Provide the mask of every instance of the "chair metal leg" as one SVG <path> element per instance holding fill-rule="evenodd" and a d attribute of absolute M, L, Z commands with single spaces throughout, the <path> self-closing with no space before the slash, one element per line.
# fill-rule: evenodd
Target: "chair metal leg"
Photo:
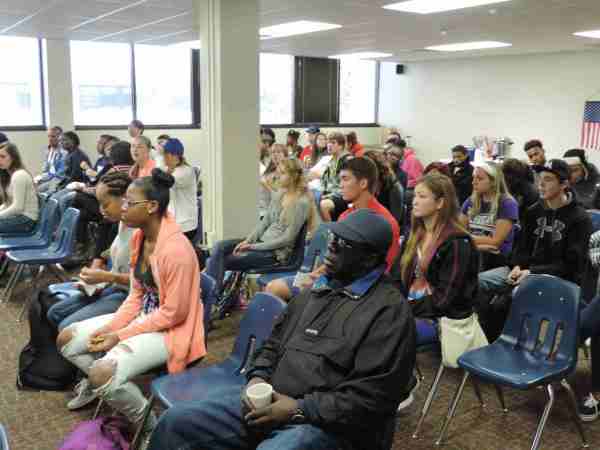
<path fill-rule="evenodd" d="M 419 436 L 419 432 L 430 409 L 433 399 L 437 392 L 442 375 L 445 367 L 444 367 L 443 363 L 441 363 L 436 374 L 434 381 L 430 389 L 425 402 L 419 419 L 415 430 L 412 436 L 416 440 Z"/>
<path fill-rule="evenodd" d="M 465 371 L 461 382 L 456 392 L 441 429 L 440 434 L 436 442 L 435 441 L 436 446 L 440 446 L 444 440 L 447 430 L 454 415 L 460 399 L 464 390 L 464 388 L 469 376 L 469 372 Z"/>
<path fill-rule="evenodd" d="M 554 403 L 555 396 L 554 389 L 550 383 L 546 388 L 548 396 L 548 400 L 545 407 L 539 422 L 534 438 L 531 448 L 531 450 L 538 450 L 540 445 L 542 434 Z"/>
<path fill-rule="evenodd" d="M 8 302 L 11 298 L 14 287 L 18 281 L 21 276 L 23 271 L 24 271 L 25 265 L 19 263 L 11 275 L 8 282 L 1 295 L 3 302 Z"/>
<path fill-rule="evenodd" d="M 471 383 L 473 387 L 475 393 L 480 403 L 480 405 L 483 409 L 486 406 L 482 396 L 478 380 L 475 377 L 471 377 Z"/>
<path fill-rule="evenodd" d="M 0 267 L 0 277 L 2 277 L 5 273 L 8 268 L 10 261 L 11 260 L 7 257 L 5 257 L 3 262 L 1 266 Z"/>
<path fill-rule="evenodd" d="M 504 397 L 502 389 L 499 385 L 495 384 L 494 385 L 494 386 L 503 412 L 507 414 L 508 410 L 506 406 Z"/>
<path fill-rule="evenodd" d="M 32 300 L 32 296 L 29 294 L 23 302 L 23 305 L 17 319 L 17 322 L 21 322 L 25 312 L 30 304 Z M 37 284 L 39 277 L 43 274 L 45 266 L 40 266 L 37 275 L 34 275 L 32 281 L 32 292 L 37 292 Z"/>
<path fill-rule="evenodd" d="M 148 401 L 148 404 L 144 412 L 143 418 L 137 428 L 131 444 L 130 450 L 137 450 L 140 443 L 139 441 L 141 437 L 144 427 L 147 421 L 149 416 L 152 411 L 155 400 L 155 396 L 151 395 Z"/>
<path fill-rule="evenodd" d="M 421 382 L 424 381 L 424 376 L 421 370 L 417 359 L 415 362 L 415 370 L 417 373 L 418 380 Z"/>
<path fill-rule="evenodd" d="M 99 397 L 98 404 L 92 417 L 93 420 L 97 419 L 104 405 L 104 401 L 101 397 L 100 399 Z"/>
<path fill-rule="evenodd" d="M 569 397 L 569 404 L 572 414 L 572 416 L 582 441 L 582 447 L 589 448 L 589 444 L 587 441 L 581 419 L 579 417 L 577 410 L 577 401 L 573 390 L 567 381 L 568 380 L 564 379 L 560 382 L 567 392 Z"/>

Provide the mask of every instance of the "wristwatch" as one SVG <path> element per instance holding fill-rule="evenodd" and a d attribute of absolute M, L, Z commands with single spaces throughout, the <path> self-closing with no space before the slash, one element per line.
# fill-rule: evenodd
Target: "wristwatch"
<path fill-rule="evenodd" d="M 306 417 L 304 412 L 301 408 L 297 408 L 292 416 L 291 415 L 290 422 L 293 424 L 302 424 L 306 423 Z"/>

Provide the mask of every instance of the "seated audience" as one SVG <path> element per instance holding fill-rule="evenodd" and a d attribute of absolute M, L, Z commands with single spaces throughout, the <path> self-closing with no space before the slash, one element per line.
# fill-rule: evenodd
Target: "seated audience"
<path fill-rule="evenodd" d="M 321 188 L 322 194 L 320 202 L 320 210 L 322 219 L 326 222 L 335 221 L 343 211 L 347 209 L 348 205 L 343 199 L 340 190 L 340 181 L 339 174 L 342 164 L 352 155 L 345 150 L 346 140 L 344 134 L 335 132 L 329 135 L 328 141 L 328 148 L 329 152 L 332 157 L 321 178 Z"/>
<path fill-rule="evenodd" d="M 375 449 L 379 447 L 399 402 L 405 399 L 414 385 L 415 347 L 414 321 L 405 300 L 384 274 L 385 258 L 393 238 L 389 223 L 371 211 L 362 209 L 348 216 L 347 220 L 333 224 L 331 228 L 332 236 L 325 259 L 326 273 L 314 289 L 305 291 L 290 304 L 276 323 L 270 336 L 254 355 L 246 375 L 248 382 L 246 386 L 234 385 L 207 393 L 205 400 L 198 402 L 180 402 L 165 412 L 150 440 L 149 450 L 173 450 L 191 447 L 206 450 L 238 449 L 285 450 Z M 247 400 L 246 389 L 257 383 L 270 383 L 273 388 L 273 403 L 265 408 L 253 409 Z"/>
<path fill-rule="evenodd" d="M 570 174 L 570 182 L 571 188 L 575 195 L 578 203 L 585 209 L 596 209 L 600 208 L 600 193 L 598 189 L 598 185 L 600 181 L 600 175 L 594 164 L 588 162 L 584 149 L 571 149 L 564 153 L 564 158 L 569 166 Z"/>
<path fill-rule="evenodd" d="M 118 142 L 118 138 L 105 134 L 99 136 L 96 147 L 99 157 L 96 161 L 93 167 L 90 167 L 88 163 L 82 160 L 81 167 L 85 171 L 86 182 L 77 187 L 81 188 L 87 184 L 92 185 L 96 184 L 100 176 L 107 172 L 110 168 L 110 160 L 107 154 L 107 149 L 109 145 L 112 146 L 114 142 Z"/>
<path fill-rule="evenodd" d="M 536 166 L 539 178 L 540 200 L 526 211 L 516 248 L 513 253 L 510 265 L 496 268 L 479 274 L 480 299 L 479 312 L 483 327 L 490 341 L 494 341 L 502 329 L 504 319 L 491 311 L 489 307 L 489 299 L 495 294 L 503 294 L 518 284 L 531 273 L 537 273 L 554 275 L 581 285 L 586 265 L 589 241 L 592 225 L 588 213 L 578 204 L 569 189 L 569 171 L 567 163 L 557 158 L 547 162 L 545 166 Z"/>
<path fill-rule="evenodd" d="M 85 182 L 86 180 L 85 172 L 82 168 L 82 163 L 85 162 L 89 167 L 91 164 L 89 157 L 80 147 L 80 140 L 78 135 L 72 131 L 67 131 L 62 136 L 62 147 L 67 153 L 65 160 L 65 171 L 64 176 L 58 186 L 58 189 L 63 189 L 72 182 Z"/>
<path fill-rule="evenodd" d="M 318 132 L 315 136 L 315 141 L 310 150 L 305 156 L 301 158 L 305 168 L 310 169 L 309 176 L 310 179 L 320 179 L 324 171 L 324 168 L 321 169 L 320 161 L 324 159 L 325 156 L 328 156 L 328 142 L 327 137 L 324 133 Z"/>
<path fill-rule="evenodd" d="M 260 174 L 262 175 L 264 171 L 269 165 L 270 160 L 271 156 L 271 148 L 275 142 L 275 135 L 274 131 L 270 128 L 261 128 L 260 131 L 259 159 L 260 165 Z"/>
<path fill-rule="evenodd" d="M 294 159 L 286 159 L 281 162 L 278 168 L 280 190 L 273 193 L 272 199 L 268 211 L 255 230 L 244 239 L 235 239 L 219 241 L 212 250 L 207 266 L 206 272 L 216 280 L 216 292 L 221 294 L 225 270 L 241 271 L 287 263 L 292 254 L 294 246 L 302 227 L 306 224 L 310 232 L 316 228 L 317 216 L 315 205 L 311 195 L 308 191 L 300 162 Z"/>
<path fill-rule="evenodd" d="M 417 182 L 423 174 L 423 167 L 421 163 L 418 159 L 414 150 L 406 147 L 406 142 L 400 138 L 398 133 L 393 134 L 391 133 L 388 139 L 387 144 L 392 146 L 400 151 L 400 167 L 407 176 L 407 189 L 413 189 Z"/>
<path fill-rule="evenodd" d="M 375 165 L 377 169 L 377 180 L 374 192 L 378 202 L 382 204 L 388 211 L 392 211 L 392 191 L 396 185 L 399 183 L 387 162 L 384 153 L 379 151 L 372 150 L 364 152 L 364 157 L 369 158 Z"/>
<path fill-rule="evenodd" d="M 363 145 L 359 143 L 356 132 L 352 131 L 346 134 L 347 149 L 354 157 L 359 157 L 364 155 L 364 149 Z"/>
<path fill-rule="evenodd" d="M 126 225 L 136 229 L 131 242 L 131 289 L 127 298 L 115 313 L 96 317 L 70 325 L 59 334 L 56 342 L 61 354 L 88 376 L 84 395 L 97 395 L 136 426 L 141 422 L 148 403 L 139 387 L 131 381 L 134 377 L 166 363 L 169 373 L 181 372 L 190 364 L 206 354 L 203 325 L 203 309 L 200 300 L 200 281 L 198 261 L 194 249 L 168 212 L 169 191 L 174 182 L 172 176 L 155 168 L 151 177 L 138 178 L 128 187 L 122 207 L 122 220 Z M 151 413 L 142 432 L 147 436 L 157 421 Z"/>
<path fill-rule="evenodd" d="M 260 179 L 258 206 L 259 218 L 262 218 L 266 213 L 269 207 L 273 193 L 279 189 L 279 173 L 278 168 L 282 161 L 288 157 L 287 148 L 281 144 L 275 144 L 271 146 L 270 152 L 271 151 L 268 165 L 265 169 Z"/>
<path fill-rule="evenodd" d="M 519 208 L 519 221 L 523 222 L 525 211 L 539 200 L 539 194 L 534 183 L 534 178 L 530 168 L 526 163 L 514 158 L 508 158 L 503 161 L 501 168 L 509 191 L 518 204 Z"/>
<path fill-rule="evenodd" d="M 156 166 L 156 162 L 150 158 L 150 153 L 152 146 L 150 139 L 142 135 L 133 138 L 131 144 L 131 154 L 134 164 L 130 171 L 129 175 L 133 179 L 151 176 L 153 170 Z"/>
<path fill-rule="evenodd" d="M 430 173 L 446 176 L 450 178 L 450 171 L 448 165 L 442 162 L 433 162 L 428 164 L 423 171 L 423 176 L 424 176 Z"/>
<path fill-rule="evenodd" d="M 170 136 L 166 134 L 162 134 L 157 137 L 156 144 L 151 151 L 151 158 L 155 161 L 156 167 L 165 170 L 164 155 L 164 151 L 163 146 L 170 138 Z"/>
<path fill-rule="evenodd" d="M 460 221 L 468 229 L 476 246 L 482 253 L 482 269 L 486 270 L 507 265 L 512 251 L 514 236 L 514 227 L 518 222 L 518 204 L 510 194 L 504 180 L 503 172 L 498 165 L 492 162 L 479 163 L 474 171 L 473 184 L 473 193 L 465 202 L 462 207 Z"/>
<path fill-rule="evenodd" d="M 300 135 L 299 131 L 293 130 L 289 130 L 287 134 L 287 140 L 286 145 L 288 153 L 291 157 L 296 158 L 300 158 L 301 152 L 302 154 L 303 149 L 298 143 Z"/>
<path fill-rule="evenodd" d="M 304 162 L 307 157 L 311 157 L 313 154 L 314 147 L 316 143 L 317 136 L 321 131 L 319 127 L 315 126 L 311 126 L 305 130 L 305 132 L 307 143 L 300 155 L 300 159 Z M 313 158 L 312 165 L 316 164 L 317 161 Z"/>
<path fill-rule="evenodd" d="M 453 184 L 457 193 L 459 205 L 461 205 L 471 196 L 473 188 L 473 174 L 474 170 L 472 165 L 469 160 L 467 148 L 462 145 L 458 145 L 452 148 L 452 160 L 449 164 L 448 167 Z"/>
<path fill-rule="evenodd" d="M 524 144 L 524 150 L 528 158 L 529 164 L 533 169 L 537 166 L 544 166 L 546 163 L 545 150 L 541 141 L 537 139 L 533 139 L 528 141 Z M 533 170 L 534 182 L 537 186 L 538 182 L 538 171 Z"/>
<path fill-rule="evenodd" d="M 112 244 L 108 253 L 103 255 L 101 265 L 97 263 L 95 268 L 83 268 L 79 276 L 81 280 L 89 285 L 100 284 L 99 289 L 90 296 L 86 295 L 85 290 L 80 287 L 80 292 L 74 295 L 65 295 L 48 310 L 48 318 L 60 331 L 73 323 L 82 321 L 94 317 L 115 312 L 127 296 L 129 285 L 129 242 L 134 230 L 120 221 L 122 201 L 131 181 L 126 173 L 115 171 L 103 176 L 98 185 L 96 191 L 101 213 L 107 221 L 119 224 L 119 232 Z M 69 409 L 76 409 L 88 403 L 80 403 L 80 398 L 71 400 L 68 405 Z M 110 260 L 112 266 L 108 271 L 106 264 Z M 75 282 L 74 288 L 80 286 Z"/>
<path fill-rule="evenodd" d="M 35 226 L 39 218 L 39 203 L 33 177 L 23 164 L 21 156 L 17 146 L 9 141 L 0 144 L 0 234 L 7 233 L 25 233 L 31 231 Z"/>
<path fill-rule="evenodd" d="M 405 190 L 407 189 L 408 180 L 408 176 L 401 167 L 401 162 L 403 153 L 403 149 L 401 145 L 394 141 L 384 146 L 384 152 L 389 166 L 395 175 L 397 180 L 400 182 Z"/>
<path fill-rule="evenodd" d="M 339 216 L 339 221 L 343 221 L 352 213 L 358 209 L 369 209 L 381 216 L 388 222 L 392 230 L 393 238 L 387 254 L 386 262 L 387 262 L 386 270 L 390 269 L 399 251 L 400 229 L 397 221 L 387 209 L 379 203 L 374 194 L 378 181 L 378 173 L 375 163 L 366 157 L 348 159 L 342 164 L 340 172 L 340 185 L 343 198 L 351 206 Z M 308 275 L 310 282 L 300 286 L 294 286 L 295 276 L 286 277 L 271 281 L 264 290 L 286 301 L 299 294 L 301 288 L 309 288 L 315 280 L 319 278 L 325 271 L 325 265 L 321 265 Z"/>
<path fill-rule="evenodd" d="M 170 191 L 170 195 L 169 212 L 174 216 L 176 223 L 180 226 L 182 231 L 191 242 L 195 236 L 198 225 L 197 186 L 195 171 L 187 162 L 184 156 L 184 147 L 178 138 L 172 138 L 163 143 L 164 158 L 164 162 L 168 172 L 173 176 L 175 182 Z"/>
<path fill-rule="evenodd" d="M 44 156 L 44 163 L 41 174 L 36 176 L 34 180 L 37 186 L 38 192 L 53 192 L 64 175 L 66 151 L 62 147 L 61 142 L 62 128 L 58 126 L 54 126 L 48 129 L 48 144 L 43 148 Z"/>
<path fill-rule="evenodd" d="M 454 186 L 449 178 L 436 174 L 428 174 L 421 179 L 416 186 L 412 212 L 412 226 L 410 235 L 392 269 L 392 278 L 400 287 L 407 299 L 416 318 L 436 319 L 444 316 L 453 319 L 463 319 L 469 317 L 472 313 L 478 283 L 479 255 L 472 239 L 459 221 L 459 209 Z"/>
<path fill-rule="evenodd" d="M 132 140 L 142 135 L 143 135 L 145 127 L 143 123 L 139 120 L 133 120 L 129 123 L 128 128 L 128 133 Z"/>

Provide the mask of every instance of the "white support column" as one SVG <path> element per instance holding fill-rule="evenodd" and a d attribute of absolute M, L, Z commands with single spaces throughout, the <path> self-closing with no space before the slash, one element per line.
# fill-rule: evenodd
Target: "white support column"
<path fill-rule="evenodd" d="M 204 205 L 204 224 L 208 239 L 211 244 L 220 239 L 246 236 L 257 223 L 258 175 L 258 155 L 257 148 L 259 115 L 258 56 L 258 0 L 194 0 L 195 20 L 200 32 L 201 48 L 201 67 L 202 125 L 207 156 L 203 189 Z"/>
<path fill-rule="evenodd" d="M 61 126 L 66 131 L 74 129 L 73 99 L 71 78 L 71 69 L 70 46 L 68 40 L 62 40 L 48 39 L 45 46 L 46 50 L 45 55 L 46 68 L 45 77 L 45 85 L 48 126 L 57 125 Z"/>

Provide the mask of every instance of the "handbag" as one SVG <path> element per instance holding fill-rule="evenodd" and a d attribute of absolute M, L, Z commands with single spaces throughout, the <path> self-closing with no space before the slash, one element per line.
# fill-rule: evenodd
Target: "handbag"
<path fill-rule="evenodd" d="M 440 320 L 440 334 L 442 357 L 442 363 L 447 367 L 458 368 L 457 360 L 463 354 L 468 351 L 476 349 L 488 345 L 488 341 L 479 323 L 477 314 L 473 314 L 465 319 L 450 319 L 444 316 Z"/>
<path fill-rule="evenodd" d="M 126 438 L 127 423 L 125 419 L 117 417 L 102 417 L 97 419 L 84 421 L 76 425 L 72 432 L 67 436 L 60 446 L 58 450 L 130 450 L 130 445 Z"/>

